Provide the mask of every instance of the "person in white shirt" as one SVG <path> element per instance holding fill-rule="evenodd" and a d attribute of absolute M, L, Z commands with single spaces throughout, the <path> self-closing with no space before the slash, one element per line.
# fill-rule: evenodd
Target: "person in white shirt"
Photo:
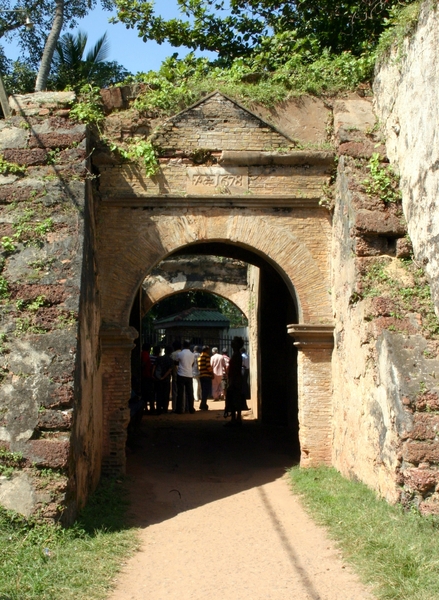
<path fill-rule="evenodd" d="M 197 401 L 201 401 L 201 393 L 200 374 L 198 364 L 198 359 L 200 355 L 201 350 L 200 346 L 195 346 L 193 350 L 194 355 L 193 374 L 193 378 L 194 400 Z"/>
<path fill-rule="evenodd" d="M 222 380 L 225 373 L 226 367 L 225 359 L 223 355 L 218 353 L 218 348 L 212 348 L 211 364 L 214 375 L 212 382 L 212 396 L 214 400 L 219 400 L 222 394 Z"/>
<path fill-rule="evenodd" d="M 190 414 L 195 412 L 194 406 L 193 385 L 192 379 L 193 373 L 194 354 L 189 350 L 190 342 L 186 339 L 183 343 L 183 350 L 178 354 L 176 358 L 178 362 L 177 375 L 177 400 L 176 413 L 180 414 L 184 412 L 184 407 L 183 402 L 185 393 L 186 397 L 186 406 Z"/>

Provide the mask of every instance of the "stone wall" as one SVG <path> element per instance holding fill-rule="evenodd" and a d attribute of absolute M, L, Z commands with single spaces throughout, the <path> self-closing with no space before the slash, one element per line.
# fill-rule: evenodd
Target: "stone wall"
<path fill-rule="evenodd" d="M 391 162 L 395 164 L 400 174 L 404 213 L 417 260 L 423 264 L 430 278 L 436 309 L 439 315 L 439 194 L 439 139 L 437 133 L 439 118 L 439 91 L 438 84 L 439 20 L 436 8 L 427 0 L 422 5 L 418 26 L 412 36 L 399 48 L 394 47 L 389 56 L 385 57 L 377 69 L 374 82 L 375 110 L 385 136 L 387 153 Z"/>
<path fill-rule="evenodd" d="M 142 286 L 145 293 L 142 308 L 144 313 L 148 312 L 154 304 L 170 295 L 191 290 L 203 290 L 222 296 L 232 302 L 247 316 L 249 309 L 249 295 L 247 279 L 248 266 L 239 261 L 212 256 L 192 257 L 185 257 L 181 256 L 167 259 L 163 261 L 152 270 L 145 279 Z"/>
<path fill-rule="evenodd" d="M 88 249 L 95 244 L 89 235 L 88 176 L 86 127 L 69 119 L 69 108 L 74 98 L 72 93 L 34 94 L 11 99 L 12 117 L 0 123 L 0 152 L 4 160 L 24 168 L 17 173 L 13 164 L 7 165 L 0 176 L 0 223 L 2 296 L 1 301 L 1 363 L 2 381 L 0 387 L 0 446 L 11 452 L 23 454 L 22 469 L 10 478 L 0 477 L 0 500 L 3 505 L 27 514 L 38 512 L 46 518 L 59 518 L 62 505 L 66 522 L 72 518 L 77 501 L 86 498 L 90 484 L 81 477 L 81 457 L 85 447 L 78 437 L 81 426 L 77 420 L 78 404 L 83 406 L 82 419 L 87 420 L 87 447 L 93 456 L 92 418 L 83 400 L 84 393 L 92 393 L 85 383 L 87 375 L 81 373 L 81 361 L 89 361 L 89 351 L 77 348 L 78 316 L 81 306 L 89 305 L 84 314 L 90 314 L 94 284 L 91 252 L 87 265 L 83 265 L 84 244 Z M 87 367 L 93 371 L 93 360 Z M 81 322 L 84 333 L 88 326 Z"/>
<path fill-rule="evenodd" d="M 369 102 L 357 100 L 336 103 L 334 116 L 335 130 L 340 156 L 337 180 L 333 228 L 333 302 L 336 325 L 333 361 L 333 463 L 344 475 L 361 479 L 390 501 L 416 506 L 425 514 L 439 512 L 439 465 L 436 432 L 438 424 L 437 405 L 438 391 L 435 377 L 438 367 L 439 329 L 429 302 L 429 285 L 418 264 L 412 261 L 411 247 L 406 235 L 403 207 L 400 201 L 384 202 L 382 194 L 372 192 L 366 181 L 371 178 L 370 159 L 375 152 L 381 153 L 379 168 L 388 174 L 385 149 L 380 143 L 380 130 L 370 126 L 374 119 Z M 357 125 L 352 127 L 352 115 Z"/>

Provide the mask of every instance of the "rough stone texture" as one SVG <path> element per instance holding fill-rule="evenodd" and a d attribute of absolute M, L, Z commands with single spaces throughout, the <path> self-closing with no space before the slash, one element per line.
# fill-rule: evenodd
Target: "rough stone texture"
<path fill-rule="evenodd" d="M 10 480 L 4 476 L 0 477 L 0 504 L 7 509 L 16 511 L 29 518 L 34 511 L 37 502 L 36 495 L 36 491 L 31 478 L 24 472 L 15 472 Z"/>
<path fill-rule="evenodd" d="M 404 228 L 402 216 L 397 206 L 387 207 L 378 200 L 372 211 L 372 199 L 367 199 L 363 192 L 358 193 L 364 174 L 359 163 L 344 155 L 339 162 L 333 228 L 333 304 L 336 323 L 335 334 L 336 345 L 333 358 L 333 464 L 346 476 L 359 478 L 391 502 L 401 501 L 405 504 L 419 506 L 425 513 L 434 511 L 437 493 L 432 484 L 439 472 L 436 430 L 439 405 L 435 375 L 439 367 L 436 351 L 429 351 L 429 341 L 422 336 L 418 315 L 394 316 L 396 299 L 389 296 L 363 297 L 365 287 L 362 278 L 367 273 L 373 257 L 385 256 L 389 268 L 397 269 L 393 257 L 404 255 Z M 362 131 L 347 131 L 340 116 L 334 119 L 339 125 L 339 140 L 353 134 L 360 144 Z M 429 474 L 419 474 L 413 467 L 425 468 L 429 466 Z M 393 276 L 399 278 L 405 277 L 401 270 L 395 270 Z M 429 506 L 421 508 L 426 501 Z"/>
<path fill-rule="evenodd" d="M 257 115 L 267 122 L 272 124 L 290 138 L 298 141 L 302 144 L 306 143 L 315 144 L 323 144 L 327 142 L 327 133 L 332 120 L 332 114 L 330 110 L 321 99 L 306 95 L 298 98 L 292 98 L 269 108 L 255 104 L 251 104 L 251 110 Z"/>
<path fill-rule="evenodd" d="M 240 262 L 229 259 L 220 260 L 216 257 L 204 257 L 177 257 L 164 260 L 145 278 L 142 285 L 145 295 L 142 309 L 146 313 L 157 302 L 166 297 L 175 293 L 191 290 L 200 290 L 209 291 L 226 298 L 235 304 L 248 317 L 250 304 L 249 291 L 247 279 L 248 275 L 248 266 Z"/>
<path fill-rule="evenodd" d="M 439 121 L 439 89 L 437 85 L 437 66 L 439 22 L 437 12 L 427 0 L 423 4 L 417 29 L 401 50 L 395 49 L 387 60 L 383 61 L 376 73 L 374 84 L 375 103 L 376 113 L 384 131 L 388 156 L 400 172 L 404 211 L 410 236 L 417 260 L 424 264 L 431 281 L 432 291 L 437 313 L 439 310 L 439 220 L 437 216 L 439 211 L 439 197 L 437 192 L 439 184 L 439 142 L 436 125 Z"/>
<path fill-rule="evenodd" d="M 20 95 L 13 95 L 9 97 L 9 103 L 12 114 L 19 114 L 29 116 L 39 115 L 44 116 L 48 115 L 53 111 L 60 109 L 64 109 L 69 106 L 74 102 L 75 98 L 74 92 L 36 92 L 36 93 Z"/>
<path fill-rule="evenodd" d="M 3 377 L 0 387 L 0 444 L 15 452 L 21 452 L 28 462 L 65 473 L 62 485 L 54 485 L 51 497 L 42 497 L 37 476 L 31 473 L 22 481 L 18 476 L 1 482 L 1 493 L 7 506 L 21 493 L 28 498 L 15 504 L 26 516 L 38 510 L 48 518 L 60 518 L 57 506 L 64 505 L 64 518 L 68 522 L 93 485 L 80 479 L 81 468 L 70 468 L 69 457 L 76 458 L 78 422 L 83 418 L 90 422 L 87 402 L 78 410 L 80 398 L 78 391 L 82 375 L 76 371 L 81 348 L 77 339 L 78 316 L 85 288 L 83 262 L 86 183 L 77 176 L 85 166 L 86 126 L 67 121 L 57 110 L 71 102 L 75 96 L 69 94 L 36 94 L 11 99 L 11 106 L 22 107 L 25 117 L 14 116 L 0 125 L 0 144 L 4 159 L 27 166 L 24 174 L 0 177 L 0 233 L 12 238 L 15 248 L 12 252 L 3 249 L 2 275 L 8 283 L 8 297 L 1 299 L 0 328 L 6 336 L 2 343 L 4 350 L 0 356 L 0 366 Z M 94 445 L 93 430 L 89 425 L 90 446 Z M 47 165 L 48 150 L 53 150 L 50 161 Z M 42 114 L 43 106 L 48 108 L 47 114 Z"/>
<path fill-rule="evenodd" d="M 214 93 L 201 101 L 189 109 L 182 112 L 163 123 L 153 137 L 153 141 L 161 148 L 162 152 L 169 152 L 173 153 L 177 150 L 183 151 L 188 154 L 200 149 L 209 150 L 235 149 L 260 150 L 283 148 L 292 145 L 292 141 L 280 133 L 272 126 L 265 123 L 257 118 L 251 113 L 232 100 L 225 100 L 222 94 Z"/>

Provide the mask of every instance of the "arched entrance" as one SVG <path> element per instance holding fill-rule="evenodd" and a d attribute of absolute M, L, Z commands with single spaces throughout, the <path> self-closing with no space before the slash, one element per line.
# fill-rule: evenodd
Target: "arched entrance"
<path fill-rule="evenodd" d="M 128 417 L 126 405 L 130 390 L 130 352 L 137 332 L 128 326 L 131 308 L 140 285 L 155 266 L 168 257 L 189 251 L 234 257 L 259 266 L 261 275 L 258 311 L 264 311 L 265 317 L 260 319 L 260 351 L 257 358 L 268 365 L 260 382 L 260 390 L 274 390 L 279 405 L 276 411 L 264 406 L 265 417 L 275 419 L 281 414 L 289 416 L 285 390 L 280 385 L 292 386 L 297 378 L 301 463 L 307 465 L 331 462 L 331 373 L 332 317 L 330 291 L 331 215 L 320 203 L 321 187 L 327 181 L 333 158 L 325 152 L 278 152 L 292 141 L 223 95 L 215 94 L 165 123 L 156 140 L 162 151 L 159 175 L 148 181 L 129 165 L 100 166 L 100 199 L 97 224 L 97 264 L 99 275 L 101 326 L 101 370 L 103 386 L 103 442 L 102 459 L 104 470 L 119 473 L 125 469 L 125 430 Z M 297 373 L 274 356 L 280 343 L 283 356 L 289 357 L 298 348 Z M 208 162 L 202 166 L 197 163 L 200 147 L 210 151 L 202 153 Z M 293 339 L 284 343 L 286 329 Z"/>
<path fill-rule="evenodd" d="M 258 342 L 254 345 L 258 349 L 254 358 L 259 365 L 258 398 L 259 416 L 265 422 L 273 424 L 286 424 L 297 428 L 297 416 L 300 412 L 300 402 L 295 391 L 297 384 L 296 349 L 292 338 L 287 335 L 287 326 L 295 323 L 299 325 L 304 312 L 323 314 L 326 291 L 320 293 L 321 303 L 316 303 L 317 297 L 311 298 L 309 287 L 305 285 L 304 264 L 309 278 L 315 280 L 310 290 L 318 294 L 325 283 L 317 264 L 309 250 L 289 233 L 279 228 L 275 239 L 273 227 L 262 238 L 258 236 L 260 246 L 267 245 L 267 240 L 280 239 L 284 242 L 284 256 L 293 257 L 283 262 L 290 272 L 290 276 L 269 256 L 257 248 L 231 240 L 219 239 L 195 242 L 178 245 L 172 253 L 162 248 L 163 255 L 157 256 L 155 245 L 151 245 L 151 234 L 160 229 L 160 238 L 166 240 L 170 233 L 176 242 L 176 232 L 180 231 L 186 242 L 188 220 L 179 216 L 167 221 L 169 230 L 163 230 L 164 223 L 143 212 L 136 216 L 144 217 L 144 225 L 150 235 L 138 235 L 136 248 L 143 247 L 144 251 L 143 258 L 139 251 L 134 252 L 138 262 L 133 261 L 133 253 L 121 254 L 118 261 L 112 260 L 113 277 L 106 279 L 115 283 L 106 298 L 102 299 L 103 314 L 114 317 L 102 326 L 102 358 L 104 393 L 104 439 L 107 443 L 108 470 L 123 470 L 125 462 L 124 450 L 127 415 L 124 411 L 130 387 L 129 351 L 137 334 L 129 325 L 130 304 L 146 274 L 163 258 L 180 253 L 212 254 L 230 256 L 257 265 L 260 270 L 258 305 L 254 307 L 259 330 L 255 332 Z M 327 411 L 326 423 L 319 422 L 319 428 L 325 437 L 324 445 L 317 439 L 320 450 L 318 462 L 322 462 L 322 456 L 329 455 L 330 416 Z M 328 405 L 330 374 L 327 369 L 325 385 L 328 396 L 323 404 L 316 407 L 318 413 Z M 312 448 L 314 435 L 311 428 L 309 432 L 309 443 L 301 438 L 301 444 L 305 441 L 307 448 Z M 260 230 L 267 227 L 266 220 L 261 219 Z M 200 214 L 193 222 L 198 228 Z M 303 289 L 302 297 L 294 292 Z M 305 393 L 309 404 L 309 388 Z M 295 259 L 300 256 L 299 269 Z M 239 226 L 239 217 L 233 219 Z M 228 228 L 230 224 L 226 221 L 223 226 Z M 206 217 L 206 227 L 210 224 Z M 310 463 L 315 458 L 311 455 Z"/>

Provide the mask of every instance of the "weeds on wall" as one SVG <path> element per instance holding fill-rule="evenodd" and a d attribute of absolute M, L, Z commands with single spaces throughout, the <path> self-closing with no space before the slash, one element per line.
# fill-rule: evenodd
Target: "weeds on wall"
<path fill-rule="evenodd" d="M 307 53 L 297 53 L 275 70 L 270 71 L 261 67 L 260 60 L 258 55 L 250 59 L 236 58 L 228 69 L 213 66 L 204 58 L 196 58 L 192 53 L 183 59 L 172 57 L 165 60 L 157 72 L 140 73 L 125 80 L 122 84 L 143 83 L 147 89 L 135 100 L 134 107 L 142 113 L 157 117 L 172 115 L 186 108 L 210 92 L 218 90 L 240 101 L 250 107 L 252 103 L 258 103 L 268 107 L 292 97 L 304 94 L 333 95 L 341 91 L 352 90 L 371 77 L 374 63 L 374 57 L 366 54 L 358 58 L 347 52 L 337 55 L 325 50 L 317 56 L 311 56 Z"/>
<path fill-rule="evenodd" d="M 21 453 L 10 452 L 6 447 L 0 445 L 0 475 L 9 479 L 10 479 L 16 470 L 22 468 L 25 461 Z"/>
<path fill-rule="evenodd" d="M 12 226 L 14 231 L 13 240 L 24 245 L 30 245 L 41 246 L 45 240 L 46 234 L 53 230 L 54 226 L 53 219 L 49 217 L 41 220 L 34 221 L 35 211 L 31 209 L 26 209 L 22 215 L 21 215 L 13 222 Z M 7 244 L 13 245 L 11 238 L 7 238 Z"/>
<path fill-rule="evenodd" d="M 0 154 L 0 175 L 17 174 L 22 174 L 26 171 L 26 167 L 13 163 L 9 162 L 4 159 L 3 155 Z"/>
<path fill-rule="evenodd" d="M 78 121 L 91 125 L 99 126 L 105 119 L 102 102 L 99 88 L 98 88 L 88 84 L 81 89 L 77 99 L 70 111 L 70 117 Z"/>
<path fill-rule="evenodd" d="M 146 177 L 153 177 L 157 172 L 159 168 L 159 164 L 157 158 L 155 149 L 152 143 L 148 140 L 136 140 L 132 139 L 126 147 L 110 142 L 109 144 L 111 152 L 117 152 L 124 160 L 132 162 L 138 162 L 142 163 Z"/>
<path fill-rule="evenodd" d="M 361 297 L 387 297 L 391 299 L 393 307 L 390 316 L 397 320 L 403 319 L 409 313 L 417 313 L 421 316 L 422 328 L 427 337 L 439 339 L 439 321 L 436 315 L 431 295 L 431 289 L 424 269 L 412 259 L 402 259 L 378 258 L 370 263 L 369 267 L 362 277 L 362 292 Z M 399 328 L 394 326 L 397 331 Z"/>
<path fill-rule="evenodd" d="M 391 49 L 396 50 L 396 60 L 399 61 L 403 58 L 403 51 L 404 41 L 412 36 L 416 29 L 419 18 L 422 2 L 418 0 L 406 6 L 402 7 L 395 5 L 390 11 L 390 16 L 386 23 L 386 28 L 380 37 L 375 54 L 377 63 L 381 63 L 389 57 Z"/>
<path fill-rule="evenodd" d="M 399 187 L 399 178 L 396 174 L 391 165 L 382 163 L 380 153 L 374 153 L 370 159 L 368 164 L 368 168 L 371 176 L 364 180 L 363 183 L 366 193 L 372 196 L 379 196 L 384 203 L 393 203 L 401 201 L 401 193 Z"/>

